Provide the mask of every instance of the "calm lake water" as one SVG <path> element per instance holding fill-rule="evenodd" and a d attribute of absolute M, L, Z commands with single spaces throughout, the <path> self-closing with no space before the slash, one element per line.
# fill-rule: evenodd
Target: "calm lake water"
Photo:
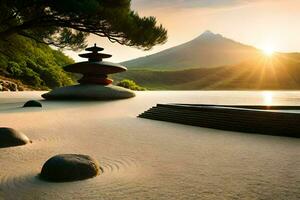
<path fill-rule="evenodd" d="M 149 95 L 149 99 L 157 94 L 165 93 L 167 97 L 162 98 L 158 103 L 185 103 L 206 104 L 229 105 L 265 105 L 270 106 L 275 105 L 279 105 L 300 106 L 300 91 L 151 91 L 149 92 L 140 92 L 144 95 Z M 185 96 L 190 98 L 181 98 Z"/>
<path fill-rule="evenodd" d="M 221 104 L 238 104 L 261 105 L 269 105 L 267 106 L 276 105 L 300 105 L 300 91 L 206 91 L 208 92 L 203 92 L 204 95 L 208 97 L 215 96 L 216 98 L 220 97 L 219 98 L 216 103 Z"/>
<path fill-rule="evenodd" d="M 179 102 L 195 103 L 204 104 L 219 104 L 248 105 L 300 105 L 300 91 L 202 91 L 157 91 L 137 92 L 138 94 L 141 93 L 144 95 L 149 95 L 150 98 L 158 93 L 164 93 L 168 96 L 162 99 L 161 98 L 161 103 L 174 102 L 174 99 L 178 99 Z M 0 104 L 14 103 L 21 102 L 28 99 L 42 99 L 40 95 L 44 92 L 0 92 Z M 193 98 L 183 102 L 182 97 L 186 95 L 193 96 Z M 195 95 L 191 95 L 192 92 Z"/>

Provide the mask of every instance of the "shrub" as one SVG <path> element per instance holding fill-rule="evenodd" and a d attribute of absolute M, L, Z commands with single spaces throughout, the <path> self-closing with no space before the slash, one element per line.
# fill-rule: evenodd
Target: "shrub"
<path fill-rule="evenodd" d="M 123 79 L 125 80 L 120 81 L 117 85 L 121 87 L 122 87 L 133 90 L 138 91 L 143 91 L 147 89 L 145 88 L 140 86 L 132 80 L 127 79 Z"/>
<path fill-rule="evenodd" d="M 16 77 L 20 77 L 22 75 L 22 71 L 18 63 L 11 61 L 9 62 L 8 63 L 7 70 L 12 76 Z"/>
<path fill-rule="evenodd" d="M 40 73 L 42 69 L 42 68 L 33 61 L 32 60 L 28 58 L 27 60 L 26 58 L 26 67 L 27 67 L 31 69 L 37 73 Z"/>
<path fill-rule="evenodd" d="M 37 86 L 37 87 L 41 86 L 42 82 L 43 82 L 41 78 L 39 76 L 39 74 L 38 74 L 31 69 L 29 68 L 24 68 L 21 76 L 21 80 L 28 84 L 32 85 L 33 86 Z"/>

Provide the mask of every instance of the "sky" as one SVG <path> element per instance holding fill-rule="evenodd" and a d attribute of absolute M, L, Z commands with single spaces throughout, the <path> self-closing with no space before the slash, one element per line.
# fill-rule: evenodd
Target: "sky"
<path fill-rule="evenodd" d="M 155 53 L 163 50 L 189 41 L 198 36 L 203 32 L 207 30 L 220 34 L 226 37 L 242 43 L 265 49 L 273 49 L 279 52 L 300 52 L 300 0 L 132 0 L 132 9 L 138 12 L 140 16 L 155 16 L 159 24 L 162 24 L 168 31 L 168 41 L 162 45 L 158 45 L 147 51 L 139 50 L 133 47 L 129 47 L 109 42 L 106 38 L 102 38 L 92 35 L 88 36 L 88 44 L 93 45 L 94 43 L 105 48 L 105 53 L 113 54 L 113 57 L 105 60 L 113 62 L 120 62 Z M 84 61 L 85 59 L 78 57 L 78 53 L 84 53 L 80 52 L 66 51 L 64 52 L 76 61 Z"/>

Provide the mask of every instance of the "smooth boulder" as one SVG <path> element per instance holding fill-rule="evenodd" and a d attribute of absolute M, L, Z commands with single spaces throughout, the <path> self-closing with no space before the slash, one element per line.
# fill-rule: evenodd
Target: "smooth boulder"
<path fill-rule="evenodd" d="M 15 129 L 4 127 L 0 127 L 0 148 L 10 147 L 24 145 L 31 142 L 28 137 L 24 134 L 20 132 L 15 130 Z"/>
<path fill-rule="evenodd" d="M 23 106 L 24 107 L 42 107 L 42 105 L 39 101 L 33 100 L 29 100 L 31 101 L 27 101 Z"/>
<path fill-rule="evenodd" d="M 104 86 L 105 85 L 89 84 L 82 84 L 78 85 L 70 86 L 65 87 L 57 88 L 49 92 L 42 95 L 42 97 L 48 100 L 110 100 L 121 99 L 130 98 L 135 96 L 135 93 L 133 91 L 117 86 L 112 85 L 108 85 Z"/>
<path fill-rule="evenodd" d="M 96 176 L 102 172 L 102 170 L 99 166 L 98 162 L 94 159 L 87 155 L 73 154 L 62 154 L 51 157 L 47 162 L 43 165 L 40 175 L 41 178 L 47 181 L 57 182 L 61 182 L 74 181 L 86 179 L 91 178 Z"/>

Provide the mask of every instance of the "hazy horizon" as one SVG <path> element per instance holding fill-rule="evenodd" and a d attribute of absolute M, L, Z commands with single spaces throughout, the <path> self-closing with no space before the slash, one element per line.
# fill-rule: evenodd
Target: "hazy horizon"
<path fill-rule="evenodd" d="M 168 31 L 168 41 L 163 45 L 156 46 L 149 51 L 145 51 L 130 47 L 120 45 L 115 43 L 111 43 L 105 38 L 101 38 L 91 35 L 88 39 L 88 45 L 95 43 L 105 48 L 105 52 L 109 53 L 114 56 L 107 61 L 120 62 L 152 54 L 189 41 L 197 37 L 202 33 L 207 30 L 217 33 L 241 43 L 259 48 L 271 48 L 275 51 L 282 52 L 300 52 L 300 31 L 297 20 L 300 16 L 298 12 L 300 9 L 300 2 L 293 0 L 255 0 L 251 1 L 247 0 L 225 0 L 201 1 L 187 0 L 181 1 L 177 0 L 171 1 L 160 1 L 132 0 L 132 8 L 138 12 L 141 16 L 155 16 L 160 24 L 161 22 Z M 81 52 L 64 51 L 76 61 L 82 61 L 85 60 L 76 55 Z"/>

